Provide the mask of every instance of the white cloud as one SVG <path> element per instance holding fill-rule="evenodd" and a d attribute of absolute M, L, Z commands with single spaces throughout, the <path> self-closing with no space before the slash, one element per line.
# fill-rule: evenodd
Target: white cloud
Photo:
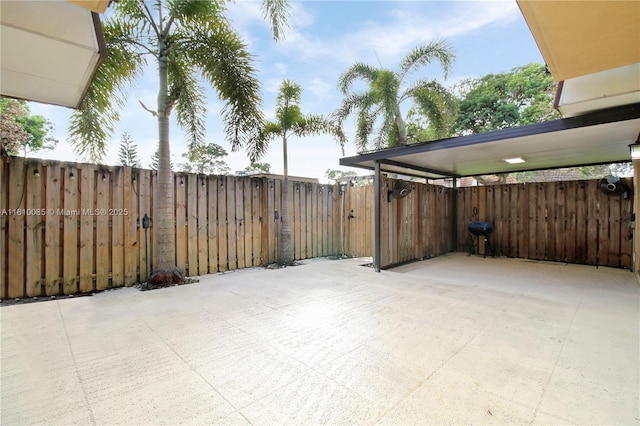
<path fill-rule="evenodd" d="M 307 90 L 308 88 L 311 93 L 317 97 L 327 97 L 331 96 L 335 89 L 333 84 L 331 84 L 321 79 L 317 78 L 314 78 L 304 86 Z"/>
<path fill-rule="evenodd" d="M 394 6 L 388 13 L 388 19 L 384 21 L 368 21 L 360 24 L 360 29 L 342 34 L 337 38 L 333 37 L 321 38 L 310 35 L 310 31 L 305 31 L 309 24 L 305 10 L 300 7 L 292 15 L 292 21 L 297 21 L 299 13 L 305 25 L 295 25 L 284 41 L 278 44 L 276 48 L 283 52 L 290 51 L 303 58 L 314 58 L 327 56 L 341 64 L 350 64 L 363 58 L 373 58 L 377 55 L 386 67 L 392 67 L 387 62 L 394 64 L 414 46 L 438 38 L 448 38 L 462 35 L 489 25 L 509 23 L 520 16 L 515 2 L 494 1 L 458 2 L 402 2 L 400 6 Z M 445 3 L 447 8 L 443 14 L 441 8 Z M 438 13 L 432 14 L 435 9 Z"/>

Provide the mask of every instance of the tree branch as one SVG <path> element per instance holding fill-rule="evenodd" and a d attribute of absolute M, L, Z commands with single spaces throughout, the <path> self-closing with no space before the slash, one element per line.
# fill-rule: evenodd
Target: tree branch
<path fill-rule="evenodd" d="M 158 116 L 157 112 L 152 110 L 145 106 L 143 102 L 139 100 L 140 105 L 147 111 L 151 113 L 154 117 L 156 117 Z"/>

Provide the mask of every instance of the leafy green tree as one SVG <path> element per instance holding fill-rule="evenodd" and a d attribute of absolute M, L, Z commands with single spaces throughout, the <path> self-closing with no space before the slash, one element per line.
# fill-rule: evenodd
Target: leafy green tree
<path fill-rule="evenodd" d="M 80 109 L 71 117 L 70 136 L 78 153 L 96 161 L 104 157 L 107 140 L 119 118 L 118 109 L 123 106 L 126 95 L 125 89 L 145 70 L 147 58 L 151 58 L 158 73 L 158 91 L 155 109 L 140 104 L 157 119 L 159 147 L 158 175 L 155 188 L 153 221 L 156 232 L 157 272 L 151 280 L 167 282 L 181 279 L 181 272 L 175 268 L 175 243 L 173 213 L 173 182 L 170 164 L 169 122 L 171 113 L 175 110 L 177 124 L 185 130 L 193 147 L 203 142 L 205 131 L 205 97 L 202 79 L 212 86 L 225 104 L 222 114 L 226 135 L 233 149 L 252 144 L 259 144 L 265 120 L 261 111 L 261 98 L 252 58 L 246 46 L 225 15 L 228 0 L 211 1 L 191 0 L 121 0 L 112 4 L 113 12 L 102 24 L 108 54 L 105 62 L 101 65 Z M 275 40 L 286 23 L 288 5 L 286 0 L 263 0 L 263 14 L 271 23 Z"/>
<path fill-rule="evenodd" d="M 230 169 L 224 159 L 228 154 L 224 148 L 214 143 L 208 143 L 195 146 L 191 146 L 188 152 L 181 155 L 189 162 L 179 165 L 183 171 L 190 173 L 217 174 L 222 175 L 230 174 Z"/>
<path fill-rule="evenodd" d="M 330 180 L 336 181 L 340 179 L 350 177 L 354 177 L 358 174 L 354 171 L 345 171 L 334 169 L 328 169 L 325 173 L 325 177 Z"/>
<path fill-rule="evenodd" d="M 340 126 L 330 119 L 321 115 L 303 115 L 300 109 L 301 88 L 298 84 L 290 80 L 284 80 L 281 84 L 276 103 L 276 120 L 266 124 L 265 133 L 267 140 L 278 139 L 282 140 L 283 151 L 284 175 L 282 190 L 282 209 L 281 216 L 282 224 L 281 231 L 279 265 L 293 265 L 293 249 L 291 241 L 288 177 L 288 168 L 287 145 L 290 137 L 303 137 L 316 134 L 328 134 L 334 137 L 342 148 L 346 140 Z M 250 158 L 253 162 L 266 153 L 268 147 L 266 143 L 261 145 L 255 145 L 250 153 Z"/>
<path fill-rule="evenodd" d="M 131 136 L 128 132 L 124 132 L 122 136 L 118 152 L 118 159 L 117 164 L 124 166 L 129 166 L 139 168 L 141 167 L 141 162 L 137 151 L 137 147 L 131 138 Z"/>
<path fill-rule="evenodd" d="M 268 163 L 252 162 L 249 166 L 245 167 L 244 171 L 247 173 L 261 173 L 268 174 L 270 173 L 271 165 Z"/>
<path fill-rule="evenodd" d="M 508 73 L 490 74 L 478 79 L 473 79 L 463 82 L 462 98 L 460 104 L 455 129 L 458 135 L 479 133 L 516 126 L 536 123 L 559 118 L 559 114 L 553 109 L 553 102 L 557 85 L 547 73 L 543 64 L 532 63 L 521 67 L 514 68 Z"/>
<path fill-rule="evenodd" d="M 402 146 L 408 143 L 407 127 L 401 111 L 401 103 L 411 100 L 428 119 L 435 132 L 443 135 L 447 130 L 446 126 L 447 118 L 455 108 L 455 100 L 444 86 L 434 80 L 419 79 L 411 83 L 405 80 L 411 73 L 435 60 L 439 62 L 446 79 L 455 56 L 449 44 L 442 39 L 415 48 L 402 60 L 398 72 L 357 62 L 339 77 L 338 87 L 344 96 L 342 103 L 335 115 L 341 124 L 350 115 L 356 115 L 356 132 L 355 143 L 359 150 L 379 149 L 389 146 Z M 359 92 L 352 91 L 352 87 L 356 81 L 362 81 L 368 85 L 367 90 Z"/>
<path fill-rule="evenodd" d="M 8 154 L 15 155 L 22 153 L 26 157 L 28 153 L 44 150 L 50 150 L 54 148 L 58 141 L 52 137 L 53 127 L 49 120 L 39 115 L 31 115 L 29 107 L 26 101 L 0 97 L 0 133 L 2 136 L 2 144 L 3 148 Z"/>

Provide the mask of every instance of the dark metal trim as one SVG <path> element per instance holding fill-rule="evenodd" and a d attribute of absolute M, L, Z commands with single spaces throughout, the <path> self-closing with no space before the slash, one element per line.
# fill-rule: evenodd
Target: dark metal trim
<path fill-rule="evenodd" d="M 563 80 L 558 83 L 554 99 L 553 108 L 558 111 L 559 111 L 559 104 L 562 92 L 564 88 L 564 85 L 565 81 Z"/>
<path fill-rule="evenodd" d="M 452 229 L 452 249 L 455 253 L 457 250 L 457 241 L 458 235 L 457 231 L 458 215 L 458 205 L 457 200 L 458 192 L 457 183 L 457 179 L 455 176 L 452 180 L 452 225 L 451 223 Z"/>
<path fill-rule="evenodd" d="M 94 68 L 86 86 L 83 91 L 79 101 L 75 108 L 76 109 L 80 109 L 89 90 L 93 83 L 98 70 L 107 57 L 107 49 L 102 26 L 99 14 L 95 12 L 91 12 L 91 15 L 95 31 L 96 39 L 98 46 L 98 50 L 99 58 Z"/>
<path fill-rule="evenodd" d="M 398 167 L 408 168 L 413 170 L 420 171 L 426 173 L 443 176 L 444 177 L 460 177 L 456 174 L 453 174 L 439 170 L 432 169 L 414 165 L 393 160 L 383 159 L 385 160 L 380 160 L 380 163 Z"/>

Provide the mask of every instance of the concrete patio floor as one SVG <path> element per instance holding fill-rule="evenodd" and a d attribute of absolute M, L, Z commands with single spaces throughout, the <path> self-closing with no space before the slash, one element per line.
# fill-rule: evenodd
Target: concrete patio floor
<path fill-rule="evenodd" d="M 249 269 L 201 277 L 200 283 L 145 292 L 130 288 L 83 297 L 1 307 L 1 421 L 2 425 L 37 424 L 423 424 L 446 423 L 500 424 L 640 424 L 640 297 L 640 289 L 632 272 L 604 268 L 452 254 L 378 273 L 361 265 L 367 260 L 308 260 L 303 265 L 279 270 Z"/>

